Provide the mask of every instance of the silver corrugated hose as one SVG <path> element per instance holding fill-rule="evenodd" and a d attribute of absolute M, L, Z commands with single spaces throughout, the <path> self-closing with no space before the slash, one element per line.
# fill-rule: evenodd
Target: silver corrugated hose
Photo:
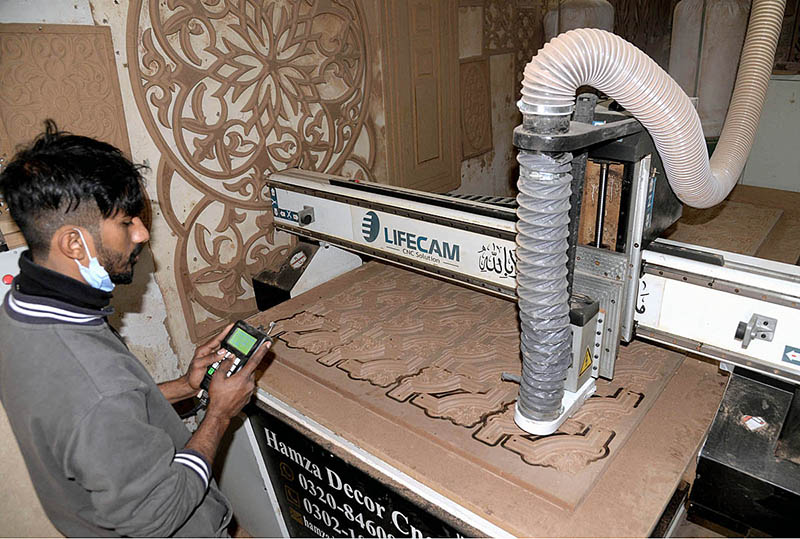
<path fill-rule="evenodd" d="M 518 272 L 517 291 L 521 325 L 521 350 L 523 362 L 517 411 L 527 418 L 539 421 L 549 421 L 558 417 L 564 392 L 564 380 L 571 361 L 571 332 L 570 328 L 567 285 L 567 258 L 569 213 L 572 175 L 570 174 L 572 155 L 568 153 L 551 155 L 521 150 L 518 156 L 520 167 L 518 204 L 517 265 Z"/>

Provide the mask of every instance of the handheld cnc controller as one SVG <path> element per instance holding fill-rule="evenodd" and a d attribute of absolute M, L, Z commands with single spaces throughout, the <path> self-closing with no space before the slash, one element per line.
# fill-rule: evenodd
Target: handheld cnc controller
<path fill-rule="evenodd" d="M 201 388 L 198 398 L 207 403 L 207 391 L 213 377 L 225 359 L 233 358 L 233 364 L 227 372 L 225 377 L 230 377 L 240 370 L 251 358 L 262 345 L 267 342 L 273 342 L 273 339 L 279 337 L 283 332 L 270 336 L 271 331 L 275 327 L 275 322 L 270 323 L 269 327 L 265 332 L 263 327 L 256 328 L 239 319 L 222 340 L 221 346 L 226 352 L 208 368 L 201 383 Z"/>

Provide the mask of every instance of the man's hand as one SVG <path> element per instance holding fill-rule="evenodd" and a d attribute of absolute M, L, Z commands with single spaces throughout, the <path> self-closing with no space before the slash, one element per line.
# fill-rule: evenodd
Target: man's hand
<path fill-rule="evenodd" d="M 200 453 L 210 465 L 214 458 L 220 441 L 232 418 L 237 415 L 249 401 L 255 389 L 254 373 L 270 346 L 271 342 L 266 342 L 257 350 L 246 364 L 236 373 L 229 377 L 225 376 L 233 364 L 231 359 L 224 360 L 212 379 L 208 389 L 210 401 L 204 419 L 187 444 L 186 448 Z"/>
<path fill-rule="evenodd" d="M 187 371 L 184 375 L 174 380 L 159 384 L 159 388 L 170 403 L 175 403 L 193 396 L 198 392 L 207 368 L 218 359 L 216 353 L 220 348 L 221 342 L 233 326 L 233 322 L 224 328 L 218 335 L 196 349 Z"/>
<path fill-rule="evenodd" d="M 272 343 L 268 341 L 261 346 L 238 372 L 229 377 L 224 376 L 234 364 L 232 358 L 224 360 L 213 377 L 209 386 L 208 391 L 210 402 L 207 409 L 206 417 L 213 416 L 226 421 L 237 415 L 249 401 L 255 390 L 255 371 L 270 348 Z"/>
<path fill-rule="evenodd" d="M 194 393 L 198 392 L 208 367 L 220 358 L 217 353 L 224 338 L 234 325 L 232 322 L 224 328 L 218 335 L 196 349 L 187 371 L 184 377 L 186 382 Z"/>

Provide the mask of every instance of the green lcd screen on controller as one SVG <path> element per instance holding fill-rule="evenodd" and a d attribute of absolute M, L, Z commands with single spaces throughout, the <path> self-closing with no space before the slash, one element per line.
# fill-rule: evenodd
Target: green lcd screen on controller
<path fill-rule="evenodd" d="M 223 339 L 220 348 L 230 352 L 209 367 L 201 383 L 202 390 L 208 390 L 213 375 L 217 371 L 224 359 L 229 358 L 231 354 L 237 358 L 229 369 L 226 376 L 230 376 L 239 371 L 265 342 L 271 342 L 271 338 L 260 329 L 255 328 L 243 321 L 239 320 L 233 326 Z"/>
<path fill-rule="evenodd" d="M 226 341 L 228 345 L 235 349 L 237 351 L 243 356 L 248 356 L 258 340 L 256 337 L 251 335 L 237 326 Z"/>

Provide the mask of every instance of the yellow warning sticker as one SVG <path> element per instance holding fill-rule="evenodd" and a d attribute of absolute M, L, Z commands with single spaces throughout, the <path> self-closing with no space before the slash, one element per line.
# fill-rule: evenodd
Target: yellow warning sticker
<path fill-rule="evenodd" d="M 583 374 L 591 365 L 592 364 L 592 360 L 589 348 L 587 347 L 582 364 L 580 369 L 579 376 Z"/>

